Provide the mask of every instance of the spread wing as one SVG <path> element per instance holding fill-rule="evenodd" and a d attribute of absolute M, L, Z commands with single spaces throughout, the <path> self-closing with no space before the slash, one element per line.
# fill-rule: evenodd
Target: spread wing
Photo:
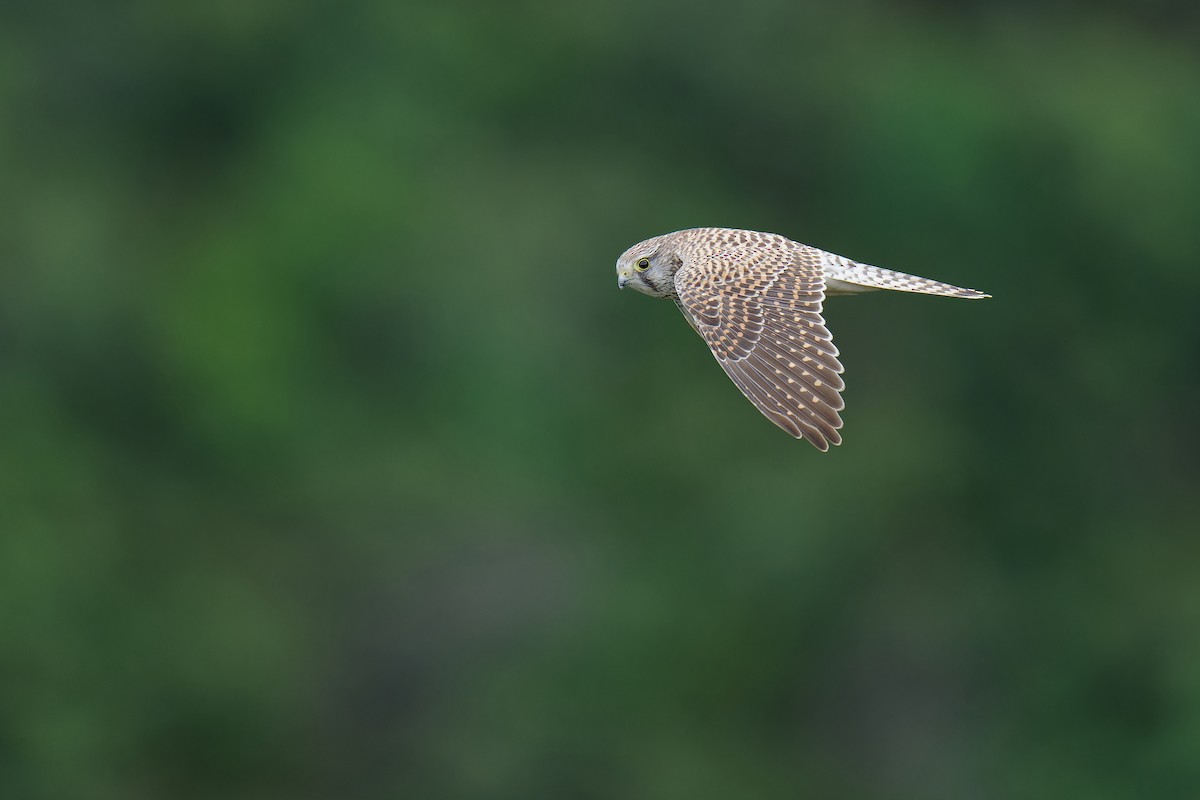
<path fill-rule="evenodd" d="M 825 285 L 818 251 L 780 239 L 782 241 L 716 249 L 710 254 L 690 257 L 676 272 L 674 279 L 681 307 L 730 378 L 763 415 L 796 438 L 804 438 L 822 451 L 841 443 L 839 411 L 845 406 L 839 393 L 844 387 L 838 353 L 821 315 Z"/>

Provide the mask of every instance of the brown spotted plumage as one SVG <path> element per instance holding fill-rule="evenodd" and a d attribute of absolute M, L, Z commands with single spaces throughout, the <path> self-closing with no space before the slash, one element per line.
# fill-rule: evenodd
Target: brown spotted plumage
<path fill-rule="evenodd" d="M 989 295 L 934 281 L 858 263 L 774 234 L 723 228 L 697 228 L 664 235 L 634 245 L 617 260 L 618 283 L 653 296 L 672 298 L 706 342 L 729 377 L 767 418 L 796 438 L 804 438 L 822 451 L 841 443 L 842 366 L 821 312 L 825 296 L 886 289 L 978 299 Z"/>

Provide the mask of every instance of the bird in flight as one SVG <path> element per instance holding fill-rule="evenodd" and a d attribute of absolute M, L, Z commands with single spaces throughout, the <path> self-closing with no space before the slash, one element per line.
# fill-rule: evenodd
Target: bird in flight
<path fill-rule="evenodd" d="M 884 289 L 971 299 L 990 297 L 982 292 L 864 264 L 773 234 L 739 229 L 695 228 L 661 235 L 636 244 L 622 254 L 616 265 L 619 289 L 628 287 L 653 297 L 672 299 L 707 344 L 728 376 L 765 417 L 796 438 L 804 438 L 821 451 L 841 443 L 843 368 L 822 315 L 824 297 Z"/>

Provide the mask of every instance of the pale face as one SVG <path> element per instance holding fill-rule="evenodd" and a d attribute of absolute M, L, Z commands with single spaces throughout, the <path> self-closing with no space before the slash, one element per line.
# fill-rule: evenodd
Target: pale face
<path fill-rule="evenodd" d="M 673 272 L 676 266 L 675 261 L 670 253 L 666 252 L 660 237 L 636 244 L 627 250 L 617 261 L 616 268 L 619 288 L 629 288 L 654 297 L 668 297 L 674 294 Z"/>

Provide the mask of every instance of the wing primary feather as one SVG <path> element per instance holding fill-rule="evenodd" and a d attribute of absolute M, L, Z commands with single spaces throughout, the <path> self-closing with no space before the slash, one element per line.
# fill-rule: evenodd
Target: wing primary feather
<path fill-rule="evenodd" d="M 829 438 L 831 433 L 841 424 L 839 418 L 836 424 L 819 416 L 795 395 L 789 398 L 786 390 L 761 371 L 751 358 L 737 364 L 747 378 L 757 384 L 765 397 L 769 398 L 775 407 L 781 411 L 784 417 L 802 429 L 820 437 L 822 443 Z M 820 447 L 811 435 L 804 438 Z"/>
<path fill-rule="evenodd" d="M 756 349 L 773 359 L 773 368 L 785 376 L 805 385 L 818 394 L 838 411 L 843 408 L 840 392 L 844 387 L 844 383 L 840 375 L 810 359 L 807 363 L 799 355 L 786 353 L 771 340 L 765 336 L 759 342 Z"/>
<path fill-rule="evenodd" d="M 795 438 L 804 438 L 811 441 L 815 431 L 806 434 L 799 421 L 787 415 L 786 410 L 779 405 L 777 401 L 762 389 L 752 375 L 748 374 L 741 363 L 724 365 L 726 373 L 742 393 L 756 408 L 763 416 Z"/>

